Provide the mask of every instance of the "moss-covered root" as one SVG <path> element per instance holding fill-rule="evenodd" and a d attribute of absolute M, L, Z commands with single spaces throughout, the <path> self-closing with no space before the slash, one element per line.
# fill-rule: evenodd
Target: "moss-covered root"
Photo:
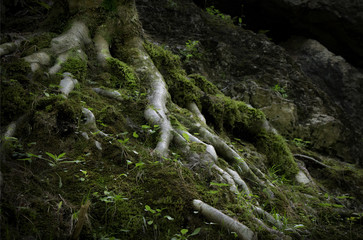
<path fill-rule="evenodd" d="M 251 217 L 256 224 L 266 231 L 273 235 L 278 236 L 274 239 L 292 239 L 290 238 L 286 238 L 286 235 L 284 233 L 269 227 L 262 221 L 259 219 L 253 216 Z"/>
<path fill-rule="evenodd" d="M 0 47 L 0 56 L 1 56 L 12 53 L 13 52 L 20 46 L 21 42 L 22 41 L 13 41 L 15 42 L 10 42 L 1 44 Z"/>
<path fill-rule="evenodd" d="M 68 97 L 69 93 L 73 90 L 75 86 L 78 82 L 76 79 L 74 79 L 72 74 L 67 72 L 66 72 L 64 73 L 63 74 L 63 78 L 60 83 L 60 90 L 65 97 Z"/>
<path fill-rule="evenodd" d="M 276 219 L 269 213 L 262 209 L 262 208 L 251 205 L 252 208 L 255 214 L 258 215 L 266 220 L 271 224 L 273 225 L 278 229 L 282 229 L 283 227 L 283 223 L 280 221 Z"/>
<path fill-rule="evenodd" d="M 206 124 L 206 120 L 205 118 L 200 111 L 196 103 L 194 102 L 187 104 L 187 106 L 188 110 L 189 110 L 198 117 L 198 118 L 202 123 Z"/>
<path fill-rule="evenodd" d="M 193 200 L 193 205 L 194 209 L 198 211 L 210 221 L 214 222 L 219 224 L 230 231 L 236 232 L 240 240 L 253 240 L 255 235 L 253 231 L 246 226 L 230 217 L 226 215 L 220 211 L 205 203 L 199 200 Z"/>
<path fill-rule="evenodd" d="M 146 52 L 143 46 L 143 42 L 140 37 L 135 37 L 128 41 L 125 46 L 132 50 L 134 54 L 132 64 L 138 77 L 146 82 L 150 83 L 150 91 L 148 95 L 148 103 L 144 115 L 146 119 L 152 124 L 160 126 L 160 138 L 153 152 L 162 157 L 167 156 L 170 143 L 173 137 L 172 133 L 173 129 L 167 115 L 166 103 L 170 98 L 166 85 L 162 75 L 155 66 L 149 55 Z"/>
<path fill-rule="evenodd" d="M 51 60 L 51 56 L 47 53 L 43 51 L 39 52 L 37 52 L 25 57 L 24 58 L 25 61 L 29 63 L 32 71 L 33 72 L 37 71 L 41 66 L 45 66 L 50 64 Z"/>
<path fill-rule="evenodd" d="M 101 88 L 92 88 L 92 90 L 102 96 L 109 97 L 107 98 L 112 98 L 120 101 L 123 100 L 121 93 L 116 90 L 109 90 Z"/>
<path fill-rule="evenodd" d="M 108 134 L 105 133 L 101 131 L 97 128 L 96 121 L 94 114 L 90 110 L 86 108 L 82 108 L 82 112 L 86 119 L 85 126 L 93 133 L 97 133 L 101 136 L 104 137 L 108 137 Z"/>
<path fill-rule="evenodd" d="M 101 66 L 106 67 L 107 65 L 107 59 L 112 57 L 109 48 L 109 43 L 107 40 L 107 39 L 111 39 L 111 35 L 112 31 L 106 31 L 106 25 L 101 25 L 103 26 L 100 26 L 94 38 L 94 42 L 97 54 L 97 59 Z M 107 24 L 107 26 L 111 25 L 113 24 Z"/>
<path fill-rule="evenodd" d="M 219 155 L 224 158 L 228 161 L 233 163 L 234 162 L 238 163 L 243 172 L 242 171 L 243 176 L 250 178 L 250 180 L 255 182 L 259 184 L 260 186 L 264 188 L 266 187 L 266 183 L 255 175 L 251 170 L 245 161 L 240 157 L 238 153 L 225 143 L 226 142 L 215 134 L 212 133 L 207 129 L 199 124 L 198 124 L 194 126 L 195 130 L 196 131 L 200 134 L 201 138 L 208 142 L 210 142 L 216 150 Z M 267 183 L 268 185 L 272 185 L 273 184 Z M 266 177 L 265 180 L 267 181 Z"/>
<path fill-rule="evenodd" d="M 3 135 L 2 140 L 1 138 L 2 144 L 8 138 L 14 137 L 14 136 L 16 132 L 17 127 L 26 119 L 26 115 L 24 115 L 20 117 L 15 121 L 11 122 L 6 128 L 6 130 L 4 134 Z"/>
<path fill-rule="evenodd" d="M 217 165 L 217 161 L 218 157 L 216 152 L 213 146 L 205 143 L 193 135 L 188 132 L 181 129 L 178 129 L 175 135 L 174 139 L 176 144 L 183 148 L 182 151 L 188 155 L 193 156 L 190 161 L 194 161 L 194 157 L 196 156 L 196 160 L 201 163 L 216 171 L 221 179 L 224 179 L 230 186 L 230 191 L 236 194 L 240 193 L 237 186 L 240 186 L 247 197 L 250 198 L 251 192 L 247 185 L 238 174 L 238 173 L 228 168 L 225 170 L 221 168 Z M 199 152 L 193 151 L 192 144 L 199 144 L 203 146 L 203 151 Z M 188 138 L 188 141 L 184 138 Z"/>
<path fill-rule="evenodd" d="M 85 47 L 83 46 L 92 42 L 89 36 L 89 31 L 87 27 L 84 23 L 79 21 L 72 22 L 72 24 L 70 29 L 64 33 L 57 37 L 52 39 L 50 49 L 44 49 L 44 50 L 25 57 L 23 59 L 29 63 L 33 72 L 39 69 L 43 65 L 50 65 L 51 56 L 53 55 L 57 57 L 55 64 L 49 69 L 48 74 L 53 75 L 60 71 L 63 63 L 65 63 L 72 54 L 76 57 L 86 61 L 86 55 L 82 49 Z"/>

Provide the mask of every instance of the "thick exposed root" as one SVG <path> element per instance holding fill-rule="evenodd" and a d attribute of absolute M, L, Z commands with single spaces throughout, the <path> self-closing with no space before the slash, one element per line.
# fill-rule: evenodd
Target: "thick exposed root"
<path fill-rule="evenodd" d="M 29 63 L 32 71 L 34 72 L 38 70 L 41 66 L 45 65 L 49 65 L 51 61 L 51 58 L 49 54 L 45 52 L 41 51 L 43 52 L 38 52 L 25 57 L 24 58 L 25 61 Z"/>
<path fill-rule="evenodd" d="M 312 157 L 300 154 L 294 154 L 294 157 L 300 159 L 304 161 L 309 161 L 322 167 L 327 168 L 331 168 L 331 167 L 319 161 Z"/>
<path fill-rule="evenodd" d="M 199 200 L 193 200 L 193 207 L 198 211 L 210 221 L 215 222 L 219 224 L 229 230 L 237 233 L 238 237 L 243 240 L 250 240 L 254 239 L 254 232 L 251 230 L 246 226 L 230 217 L 226 215 L 220 211 L 203 202 Z"/>
<path fill-rule="evenodd" d="M 106 67 L 107 65 L 107 59 L 112 57 L 109 48 L 109 42 L 105 39 L 110 39 L 110 33 L 109 31 L 105 31 L 104 27 L 100 27 L 97 32 L 94 38 L 94 42 L 97 53 L 97 59 L 101 66 Z"/>
<path fill-rule="evenodd" d="M 89 31 L 87 27 L 83 22 L 78 21 L 74 22 L 69 30 L 61 35 L 51 40 L 51 51 L 56 54 L 60 54 L 68 51 L 72 49 L 79 49 L 83 48 L 84 45 L 87 44 L 91 43 L 91 39 L 89 37 Z"/>
<path fill-rule="evenodd" d="M 82 108 L 82 112 L 86 119 L 85 125 L 93 134 L 96 133 L 103 137 L 107 137 L 109 136 L 105 133 L 101 131 L 97 128 L 96 121 L 94 114 L 90 110 L 86 108 Z"/>
<path fill-rule="evenodd" d="M 76 79 L 74 79 L 72 74 L 67 72 L 66 72 L 64 73 L 63 74 L 63 78 L 60 83 L 60 90 L 65 97 L 68 97 L 69 93 L 73 90 L 75 86 L 78 82 Z"/>
<path fill-rule="evenodd" d="M 194 103 L 189 103 L 187 106 L 188 110 L 189 110 L 196 115 L 201 122 L 205 124 L 206 124 L 206 120 L 200 111 L 197 105 L 195 104 L 197 103 L 192 102 Z"/>
<path fill-rule="evenodd" d="M 286 239 L 286 237 L 284 233 L 269 227 L 262 221 L 259 219 L 255 217 L 252 217 L 252 218 L 255 222 L 258 225 L 271 234 L 276 235 L 278 238 L 275 239 Z"/>
<path fill-rule="evenodd" d="M 13 52 L 20 46 L 21 42 L 22 41 L 13 41 L 15 42 L 11 42 L 5 43 L 0 45 L 0 56 L 6 55 L 11 53 Z"/>
<path fill-rule="evenodd" d="M 52 75 L 56 74 L 61 69 L 62 65 L 71 55 L 71 53 L 79 57 L 83 60 L 86 60 L 87 56 L 83 51 L 84 45 L 91 43 L 91 39 L 89 37 L 89 31 L 86 25 L 83 22 L 77 21 L 74 22 L 69 30 L 63 34 L 57 37 L 52 39 L 50 49 L 44 49 L 43 51 L 35 53 L 31 55 L 24 57 L 24 60 L 29 63 L 33 72 L 37 71 L 41 66 L 45 66 L 51 64 L 51 56 L 57 57 L 55 64 L 49 68 L 48 74 Z"/>
<path fill-rule="evenodd" d="M 273 185 L 270 183 L 267 183 L 267 184 L 253 173 L 245 161 L 240 157 L 238 153 L 225 143 L 221 138 L 214 134 L 206 128 L 200 125 L 201 124 L 197 124 L 195 125 L 194 126 L 194 130 L 198 132 L 203 140 L 204 140 L 211 143 L 216 150 L 217 153 L 222 157 L 228 161 L 233 163 L 237 163 L 240 168 L 242 171 L 242 176 L 249 178 L 249 180 L 254 182 L 258 184 L 260 186 L 265 188 L 267 185 Z M 266 182 L 268 182 L 267 179 Z"/>
<path fill-rule="evenodd" d="M 282 222 L 276 219 L 269 213 L 262 209 L 262 208 L 251 205 L 253 209 L 254 212 L 258 215 L 259 215 L 265 219 L 270 223 L 279 229 L 282 229 L 283 227 L 283 226 Z"/>
<path fill-rule="evenodd" d="M 138 75 L 140 79 L 144 79 L 145 81 L 150 83 L 150 91 L 148 97 L 149 102 L 144 113 L 145 118 L 152 124 L 160 126 L 160 139 L 154 151 L 158 155 L 162 157 L 166 157 L 168 155 L 169 145 L 173 137 L 172 132 L 173 129 L 171 125 L 170 121 L 167 116 L 167 111 L 166 104 L 167 100 L 170 100 L 170 96 L 167 90 L 166 84 L 161 74 L 155 66 L 149 56 L 146 52 L 142 44 L 142 40 L 137 37 L 128 41 L 125 45 L 131 48 L 133 48 L 135 53 L 133 61 L 133 66 L 137 75 Z"/>

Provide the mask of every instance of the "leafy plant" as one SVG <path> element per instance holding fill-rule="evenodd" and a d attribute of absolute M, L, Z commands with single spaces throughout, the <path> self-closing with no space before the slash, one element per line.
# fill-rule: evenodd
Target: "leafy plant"
<path fill-rule="evenodd" d="M 211 16 L 215 16 L 220 19 L 224 21 L 225 23 L 229 24 L 233 24 L 233 20 L 230 18 L 232 17 L 226 14 L 224 14 L 219 10 L 214 7 L 215 6 L 211 6 L 206 8 L 207 13 L 211 15 Z M 238 22 L 242 25 L 242 18 L 239 18 Z"/>
<path fill-rule="evenodd" d="M 288 96 L 286 90 L 278 84 L 276 84 L 272 89 L 276 92 L 280 93 L 283 98 L 287 98 Z"/>
<path fill-rule="evenodd" d="M 180 233 L 175 234 L 173 238 L 170 240 L 186 240 L 191 237 L 196 235 L 200 233 L 201 228 L 197 228 L 193 231 L 194 232 L 188 235 L 189 234 L 187 234 L 189 230 L 187 229 L 182 229 L 181 228 Z"/>
<path fill-rule="evenodd" d="M 175 219 L 168 215 L 165 215 L 162 217 L 161 211 L 162 213 L 163 209 L 157 209 L 159 208 L 153 209 L 148 205 L 145 205 L 144 211 L 145 211 L 151 214 L 151 217 L 144 218 L 145 224 L 147 226 L 152 226 L 153 228 L 155 239 L 157 239 L 159 229 L 158 231 L 158 227 L 157 222 L 161 218 L 168 219 L 166 220 L 172 221 Z"/>
<path fill-rule="evenodd" d="M 294 138 L 292 142 L 298 147 L 306 147 L 312 142 L 308 141 L 304 141 L 303 139 L 298 138 Z"/>
<path fill-rule="evenodd" d="M 185 47 L 184 50 L 181 51 L 181 53 L 186 59 L 186 61 L 188 61 L 192 58 L 199 58 L 203 55 L 199 52 L 198 48 L 198 44 L 199 46 L 200 42 L 196 40 L 189 40 L 185 43 Z"/>

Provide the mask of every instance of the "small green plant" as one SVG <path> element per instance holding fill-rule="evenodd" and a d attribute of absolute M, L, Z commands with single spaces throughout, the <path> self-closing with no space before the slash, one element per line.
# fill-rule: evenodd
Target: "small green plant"
<path fill-rule="evenodd" d="M 83 161 L 79 159 L 70 161 L 64 161 L 66 158 L 63 157 L 67 154 L 66 153 L 62 153 L 58 155 L 47 152 L 44 153 L 50 158 L 45 158 L 41 155 L 38 155 L 30 153 L 26 153 L 27 158 L 19 159 L 22 160 L 26 160 L 30 162 L 32 162 L 33 158 L 41 159 L 46 160 L 51 167 L 55 167 L 59 165 L 59 164 L 70 163 L 79 163 Z"/>
<path fill-rule="evenodd" d="M 82 168 L 80 171 L 83 175 L 78 179 L 83 182 L 84 181 L 86 180 L 88 176 L 88 172 L 86 170 L 82 170 Z"/>
<path fill-rule="evenodd" d="M 224 22 L 228 24 L 233 24 L 233 20 L 230 15 L 224 14 L 218 9 L 213 6 L 209 6 L 211 7 L 207 7 L 206 10 L 207 13 L 212 16 L 216 16 L 217 18 L 222 20 Z M 241 25 L 239 26 L 243 26 L 242 22 L 242 18 L 238 18 L 238 23 Z"/>
<path fill-rule="evenodd" d="M 198 44 L 199 46 L 200 42 L 196 40 L 188 40 L 185 44 L 185 48 L 180 53 L 184 56 L 186 61 L 188 61 L 192 58 L 201 58 L 202 54 L 200 53 L 198 49 Z"/>
<path fill-rule="evenodd" d="M 279 175 L 277 174 L 281 171 L 280 170 L 277 165 L 273 165 L 272 167 L 268 169 L 268 172 L 270 176 L 273 180 L 272 179 L 272 183 L 276 184 L 280 184 L 280 185 L 289 183 L 291 181 L 287 179 L 285 175 Z"/>
<path fill-rule="evenodd" d="M 148 212 L 149 214 L 149 216 L 145 218 L 144 216 L 144 218 L 145 226 L 152 226 L 154 232 L 154 236 L 156 240 L 158 235 L 159 235 L 159 231 L 157 223 L 161 218 L 168 219 L 166 220 L 173 221 L 174 219 L 174 218 L 168 215 L 166 215 L 162 216 L 162 213 L 163 209 L 157 209 L 159 208 L 153 209 L 148 205 L 145 205 L 144 211 Z"/>
<path fill-rule="evenodd" d="M 170 240 L 186 240 L 193 236 L 198 235 L 201 229 L 202 228 L 197 228 L 192 232 L 194 233 L 188 234 L 187 234 L 189 230 L 188 229 L 184 229 L 180 230 L 180 233 L 175 234 L 173 238 Z"/>
<path fill-rule="evenodd" d="M 308 141 L 304 141 L 303 139 L 298 138 L 294 138 L 292 142 L 298 147 L 306 147 L 312 142 Z"/>
<path fill-rule="evenodd" d="M 283 98 L 287 98 L 288 96 L 286 90 L 278 84 L 276 84 L 272 89 L 276 92 L 280 93 Z"/>

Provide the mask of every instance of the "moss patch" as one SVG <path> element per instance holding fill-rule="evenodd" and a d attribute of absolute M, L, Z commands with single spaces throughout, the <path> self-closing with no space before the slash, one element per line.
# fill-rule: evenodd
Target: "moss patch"
<path fill-rule="evenodd" d="M 82 82 L 84 81 L 87 75 L 87 62 L 80 57 L 78 56 L 72 56 L 68 58 L 66 62 L 65 62 L 61 65 L 62 69 L 61 68 L 61 73 L 68 72 L 72 74 L 76 79 Z"/>
<path fill-rule="evenodd" d="M 277 174 L 285 174 L 287 178 L 291 178 L 298 172 L 298 168 L 290 150 L 282 136 L 271 133 L 267 133 L 266 131 L 261 131 L 257 136 L 256 144 L 258 149 L 266 155 L 268 159 L 269 166 L 275 166 L 282 171 Z"/>
<path fill-rule="evenodd" d="M 111 87 L 114 88 L 127 88 L 131 90 L 134 89 L 138 89 L 139 87 L 139 82 L 132 68 L 130 67 L 125 63 L 115 58 L 110 58 L 106 60 L 109 65 L 111 73 L 114 78 L 111 78 Z"/>
<path fill-rule="evenodd" d="M 32 97 L 26 89 L 16 80 L 12 79 L 6 81 L 1 81 L 0 90 L 1 88 L 1 114 L 0 112 L 1 124 L 2 126 L 6 125 L 13 121 L 17 120 L 17 118 L 26 113 L 30 111 L 30 104 L 32 100 Z"/>

